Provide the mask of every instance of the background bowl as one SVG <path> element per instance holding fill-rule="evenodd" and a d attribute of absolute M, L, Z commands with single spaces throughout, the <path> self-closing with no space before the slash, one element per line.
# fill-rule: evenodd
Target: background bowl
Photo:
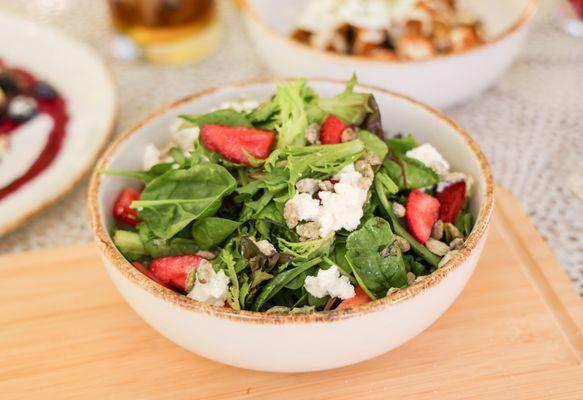
<path fill-rule="evenodd" d="M 477 180 L 470 206 L 478 220 L 464 248 L 452 261 L 425 279 L 404 290 L 352 310 L 304 315 L 277 315 L 213 307 L 194 301 L 165 288 L 148 279 L 127 262 L 112 243 L 109 233 L 114 223 L 111 213 L 113 203 L 121 189 L 129 185 L 138 186 L 137 182 L 119 177 L 94 175 L 90 187 L 89 202 L 92 224 L 105 267 L 121 294 L 140 316 L 154 328 L 174 342 L 202 356 L 231 365 L 255 370 L 296 372 L 328 369 L 347 365 L 372 358 L 396 347 L 416 336 L 434 322 L 452 303 L 462 290 L 472 273 L 482 250 L 493 205 L 493 182 L 487 162 L 478 147 L 460 127 L 443 115 L 407 98 L 383 90 L 359 86 L 361 90 L 374 92 L 389 134 L 412 132 L 420 142 L 431 142 L 450 161 L 453 170 L 469 173 Z M 258 99 L 267 99 L 274 93 L 276 82 L 257 82 L 208 90 L 188 97 L 160 109 L 129 129 L 109 147 L 97 168 L 126 169 L 139 169 L 145 146 L 151 142 L 161 147 L 171 139 L 169 127 L 178 115 L 184 113 L 204 113 L 225 101 L 239 98 L 243 95 Z M 320 95 L 329 96 L 342 92 L 344 83 L 314 80 L 309 83 Z"/>
<path fill-rule="evenodd" d="M 536 0 L 460 0 L 459 4 L 483 21 L 489 42 L 479 47 L 459 54 L 438 56 L 427 61 L 384 61 L 356 56 L 340 55 L 318 50 L 290 39 L 289 35 L 296 26 L 298 17 L 309 0 L 246 0 L 245 10 L 247 25 L 261 57 L 277 75 L 288 76 L 324 77 L 342 80 L 356 72 L 361 83 L 374 85 L 400 92 L 435 107 L 444 108 L 460 102 L 490 87 L 510 66 L 516 57 L 525 37 L 529 23 L 536 11 Z"/>

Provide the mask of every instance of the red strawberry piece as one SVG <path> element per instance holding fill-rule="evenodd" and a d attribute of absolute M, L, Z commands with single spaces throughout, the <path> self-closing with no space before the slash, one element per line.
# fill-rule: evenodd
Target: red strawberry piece
<path fill-rule="evenodd" d="M 466 189 L 466 185 L 465 181 L 459 181 L 447 186 L 443 190 L 436 193 L 436 197 L 440 204 L 439 218 L 445 222 L 453 222 L 464 204 Z"/>
<path fill-rule="evenodd" d="M 407 224 L 412 234 L 420 243 L 424 244 L 430 237 L 433 225 L 438 220 L 440 204 L 437 199 L 419 190 L 413 190 L 409 195 L 406 204 L 406 218 Z"/>
<path fill-rule="evenodd" d="M 217 125 L 204 125 L 201 131 L 201 138 L 204 145 L 208 148 L 220 154 L 231 161 L 244 164 L 249 165 L 247 154 L 257 159 L 264 159 L 268 157 L 271 151 L 275 138 L 275 132 L 266 130 L 242 127 L 232 127 Z"/>
<path fill-rule="evenodd" d="M 323 144 L 337 144 L 341 142 L 342 133 L 346 128 L 345 124 L 337 117 L 331 113 L 326 119 L 323 124 L 321 130 L 321 135 L 320 139 Z"/>
<path fill-rule="evenodd" d="M 159 280 L 165 284 L 169 284 L 183 291 L 185 291 L 187 275 L 192 269 L 197 268 L 203 258 L 197 255 L 183 255 L 181 256 L 173 256 L 158 258 L 153 260 L 150 266 L 150 270 L 157 278 Z"/>
<path fill-rule="evenodd" d="M 370 302 L 371 300 L 367 294 L 363 290 L 359 285 L 355 289 L 355 296 L 351 298 L 343 300 L 336 308 L 336 310 L 352 308 L 356 306 L 364 304 Z"/>
<path fill-rule="evenodd" d="M 163 282 L 159 279 L 148 269 L 142 264 L 139 262 L 133 262 L 132 265 L 142 273 L 154 281 L 161 285 L 165 287 L 170 288 L 167 284 Z"/>
<path fill-rule="evenodd" d="M 122 192 L 117 199 L 114 205 L 113 209 L 113 213 L 114 217 L 121 221 L 129 224 L 134 226 L 141 221 L 138 216 L 136 210 L 131 208 L 132 202 L 140 198 L 140 193 L 136 190 L 129 188 L 125 188 Z"/>

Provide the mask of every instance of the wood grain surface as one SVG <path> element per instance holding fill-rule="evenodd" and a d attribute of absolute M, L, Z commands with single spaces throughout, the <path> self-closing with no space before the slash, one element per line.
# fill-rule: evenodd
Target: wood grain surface
<path fill-rule="evenodd" d="M 458 300 L 432 327 L 400 348 L 365 363 L 330 371 L 301 374 L 270 374 L 237 369 L 206 360 L 180 348 L 156 333 L 135 314 L 117 293 L 103 270 L 95 246 L 87 245 L 0 257 L 0 399 L 296 399 L 573 399 L 583 399 L 583 302 L 513 196 L 498 189 L 497 208 L 487 245 L 475 274 Z"/>

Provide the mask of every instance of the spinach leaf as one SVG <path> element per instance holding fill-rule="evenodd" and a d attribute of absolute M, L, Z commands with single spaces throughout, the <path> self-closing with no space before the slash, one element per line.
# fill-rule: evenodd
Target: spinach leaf
<path fill-rule="evenodd" d="M 97 172 L 105 175 L 120 176 L 134 178 L 140 180 L 145 183 L 148 183 L 154 179 L 169 171 L 173 169 L 172 163 L 161 163 L 153 166 L 150 170 L 146 171 L 136 171 L 114 170 L 99 170 Z"/>
<path fill-rule="evenodd" d="M 367 131 L 363 130 L 359 130 L 357 134 L 359 140 L 363 142 L 368 152 L 374 154 L 379 157 L 380 160 L 384 160 L 388 152 L 388 146 L 377 136 Z"/>
<path fill-rule="evenodd" d="M 381 169 L 383 171 L 396 183 L 401 190 L 422 188 L 436 185 L 439 181 L 439 177 L 432 169 L 427 167 L 419 161 L 404 157 L 397 161 L 389 159 L 385 160 Z M 403 170 L 404 167 L 405 177 L 403 175 Z"/>
<path fill-rule="evenodd" d="M 405 156 L 406 152 L 418 146 L 418 144 L 412 135 L 409 134 L 405 136 L 389 138 L 387 141 L 389 147 L 397 156 L 401 157 Z"/>
<path fill-rule="evenodd" d="M 459 212 L 454 221 L 454 224 L 459 231 L 463 235 L 464 239 L 468 237 L 473 227 L 473 215 L 468 211 L 464 209 Z"/>
<path fill-rule="evenodd" d="M 229 237 L 240 225 L 238 222 L 227 219 L 215 217 L 205 217 L 195 222 L 192 227 L 192 235 L 196 243 L 203 249 L 208 249 L 219 244 Z"/>
<path fill-rule="evenodd" d="M 199 246 L 191 239 L 182 238 L 178 236 L 170 239 L 163 239 L 158 237 L 151 231 L 146 223 L 142 222 L 137 226 L 139 237 L 146 251 L 151 257 L 155 258 L 188 254 L 193 254 L 200 250 Z"/>
<path fill-rule="evenodd" d="M 398 246 L 392 246 L 391 254 L 385 256 L 380 253 L 393 244 L 394 240 L 392 231 L 388 222 L 380 217 L 374 217 L 365 223 L 363 227 L 351 233 L 348 237 L 346 244 L 346 258 L 362 288 L 374 299 L 384 297 L 389 289 L 393 287 L 401 288 L 407 286 L 406 268 Z"/>
<path fill-rule="evenodd" d="M 252 307 L 253 311 L 260 311 L 267 301 L 268 301 L 284 288 L 284 287 L 298 276 L 321 262 L 321 259 L 315 259 L 308 262 L 298 264 L 295 268 L 289 269 L 279 273 L 264 286 L 259 293 Z"/>
<path fill-rule="evenodd" d="M 145 188 L 139 200 L 132 203 L 132 207 L 138 210 L 139 217 L 148 224 L 149 228 L 160 238 L 169 239 L 193 221 L 197 219 L 212 215 L 217 211 L 221 204 L 222 198 L 233 192 L 236 186 L 236 181 L 224 167 L 209 163 L 193 165 L 189 170 L 172 170 L 151 181 Z"/>
<path fill-rule="evenodd" d="M 218 110 L 206 114 L 194 115 L 185 114 L 178 116 L 185 121 L 185 126 L 190 126 L 195 125 L 201 127 L 205 125 L 217 125 L 243 127 L 252 127 L 252 124 L 245 114 L 231 109 L 224 109 Z"/>

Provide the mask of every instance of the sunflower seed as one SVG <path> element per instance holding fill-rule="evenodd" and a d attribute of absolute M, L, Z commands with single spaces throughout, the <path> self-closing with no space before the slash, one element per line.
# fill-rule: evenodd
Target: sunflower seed
<path fill-rule="evenodd" d="M 334 187 L 334 185 L 331 181 L 327 180 L 323 181 L 320 181 L 319 184 L 319 189 L 322 191 L 333 191 Z"/>
<path fill-rule="evenodd" d="M 446 223 L 444 227 L 445 229 L 446 237 L 450 239 L 448 240 L 453 240 L 458 238 L 462 238 L 462 236 L 459 230 L 451 223 Z"/>
<path fill-rule="evenodd" d="M 447 252 L 443 258 L 441 260 L 438 265 L 438 268 L 440 268 L 447 264 L 458 252 L 457 250 L 452 250 L 448 252 Z"/>
<path fill-rule="evenodd" d="M 398 218 L 402 218 L 405 217 L 406 212 L 406 208 L 402 205 L 400 203 L 394 202 L 393 201 L 392 208 L 393 212 Z"/>
<path fill-rule="evenodd" d="M 297 227 L 296 231 L 300 236 L 301 237 L 305 239 L 316 239 L 320 237 L 319 235 L 320 231 L 320 224 L 316 222 L 308 222 Z"/>
<path fill-rule="evenodd" d="M 410 244 L 407 240 L 402 237 L 398 235 L 394 235 L 394 239 L 397 244 L 402 252 L 407 252 L 411 249 L 411 245 Z"/>
<path fill-rule="evenodd" d="M 413 284 L 416 278 L 415 274 L 411 272 L 408 272 L 407 275 L 408 284 L 410 285 Z"/>
<path fill-rule="evenodd" d="M 455 238 L 449 245 L 451 250 L 460 250 L 462 247 L 464 242 L 462 238 Z"/>
<path fill-rule="evenodd" d="M 428 250 L 435 254 L 440 256 L 444 256 L 450 249 L 448 245 L 447 244 L 437 240 L 431 238 L 426 241 L 425 245 Z"/>
<path fill-rule="evenodd" d="M 441 240 L 443 236 L 444 232 L 444 224 L 442 220 L 437 220 L 432 227 L 431 238 L 438 240 Z"/>
<path fill-rule="evenodd" d="M 352 127 L 348 127 L 342 132 L 341 137 L 341 142 L 348 142 L 356 139 L 357 137 L 356 130 Z"/>
<path fill-rule="evenodd" d="M 211 260 L 215 258 L 216 256 L 215 254 L 210 251 L 206 250 L 203 250 L 196 252 L 196 256 L 197 255 L 208 260 Z"/>
<path fill-rule="evenodd" d="M 319 185 L 320 181 L 315 179 L 310 178 L 306 178 L 298 181 L 295 186 L 297 190 L 301 193 L 305 193 L 312 194 L 316 192 L 319 188 Z"/>
<path fill-rule="evenodd" d="M 307 141 L 311 144 L 315 144 L 319 142 L 320 136 L 320 129 L 321 131 L 320 125 L 316 123 L 311 123 L 307 128 L 305 132 L 305 137 Z"/>

